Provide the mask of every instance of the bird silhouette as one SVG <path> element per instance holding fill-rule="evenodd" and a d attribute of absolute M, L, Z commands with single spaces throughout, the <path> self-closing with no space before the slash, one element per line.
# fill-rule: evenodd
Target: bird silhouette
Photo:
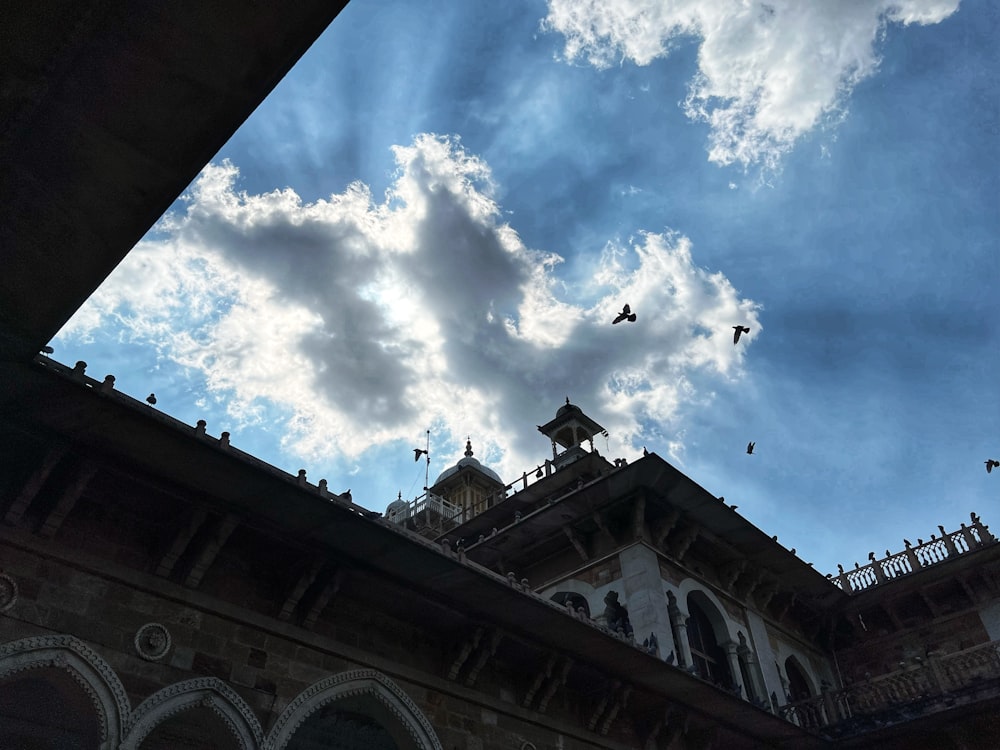
<path fill-rule="evenodd" d="M 753 454 L 755 447 L 755 442 L 749 442 L 746 450 L 747 454 Z"/>
<path fill-rule="evenodd" d="M 645 446 L 643 448 L 643 456 L 648 456 L 649 454 L 649 452 Z"/>
<path fill-rule="evenodd" d="M 50 345 L 46 345 L 41 348 L 41 352 L 47 355 L 51 355 L 54 351 L 53 347 L 49 346 Z"/>
<path fill-rule="evenodd" d="M 742 333 L 749 333 L 751 328 L 740 325 L 735 325 L 737 326 L 733 326 L 734 331 L 734 335 L 733 342 L 735 346 L 738 342 Z"/>
<path fill-rule="evenodd" d="M 154 393 L 150 393 L 148 397 L 146 398 L 146 402 L 151 405 L 151 406 L 156 404 L 157 400 Z"/>
<path fill-rule="evenodd" d="M 992 469 L 995 467 L 1000 467 L 1000 461 L 989 459 L 984 462 L 986 466 L 987 473 L 991 473 Z"/>
<path fill-rule="evenodd" d="M 427 450 L 417 448 L 413 449 L 414 453 L 414 458 L 415 462 L 418 461 L 421 455 L 426 455 L 428 454 Z"/>
<path fill-rule="evenodd" d="M 612 322 L 613 325 L 626 320 L 630 322 L 635 322 L 637 318 L 636 314 L 631 312 L 630 305 L 625 303 L 622 310 Z"/>

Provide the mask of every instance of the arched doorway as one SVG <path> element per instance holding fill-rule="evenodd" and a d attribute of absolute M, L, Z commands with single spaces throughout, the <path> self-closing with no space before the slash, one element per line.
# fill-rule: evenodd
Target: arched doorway
<path fill-rule="evenodd" d="M 201 705 L 186 709 L 158 724 L 145 738 L 139 746 L 139 750 L 174 750 L 179 747 L 188 750 L 241 750 L 242 745 L 220 716 L 209 707 Z"/>
<path fill-rule="evenodd" d="M 91 698 L 66 670 L 52 668 L 36 668 L 0 681 L 0 747 L 22 750 L 76 750 L 80 748 L 97 748 L 101 746 L 102 736 L 101 720 Z"/>
<path fill-rule="evenodd" d="M 348 710 L 334 703 L 324 707 L 309 717 L 295 733 L 286 746 L 286 750 L 401 750 L 385 727 L 369 715 Z"/>
<path fill-rule="evenodd" d="M 290 702 L 277 720 L 264 744 L 265 750 L 402 750 L 443 750 L 431 724 L 405 692 L 388 677 L 374 670 L 362 669 L 342 673 L 320 681 L 306 689 Z"/>
<path fill-rule="evenodd" d="M 692 669 L 699 676 L 706 680 L 727 688 L 734 685 L 733 675 L 730 669 L 726 652 L 720 643 L 716 628 L 709 613 L 719 616 L 709 600 L 698 592 L 691 592 L 687 600 L 689 617 L 687 624 L 687 633 L 692 659 Z"/>
<path fill-rule="evenodd" d="M 812 692 L 809 685 L 809 682 L 802 669 L 794 656 L 789 656 L 785 662 L 785 670 L 788 680 L 788 697 L 790 702 L 795 702 L 812 697 Z"/>

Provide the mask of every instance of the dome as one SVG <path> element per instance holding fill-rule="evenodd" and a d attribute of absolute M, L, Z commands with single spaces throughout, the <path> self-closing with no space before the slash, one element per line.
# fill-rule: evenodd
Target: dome
<path fill-rule="evenodd" d="M 402 514 L 406 515 L 410 504 L 406 501 L 402 500 L 400 493 L 397 499 L 391 502 L 387 507 L 385 514 L 386 517 L 391 519 L 398 514 Z"/>
<path fill-rule="evenodd" d="M 478 460 L 474 458 L 470 439 L 466 446 L 465 457 L 460 460 L 453 466 L 443 471 L 437 478 L 434 483 L 436 485 L 448 478 L 456 474 L 463 468 L 468 467 L 476 470 L 493 480 L 499 484 L 504 484 L 499 475 L 491 469 L 481 464 Z"/>
<path fill-rule="evenodd" d="M 582 409 L 575 405 L 571 404 L 568 397 L 566 397 L 566 403 L 557 410 L 556 418 L 561 417 L 571 413 L 577 412 L 582 413 Z"/>

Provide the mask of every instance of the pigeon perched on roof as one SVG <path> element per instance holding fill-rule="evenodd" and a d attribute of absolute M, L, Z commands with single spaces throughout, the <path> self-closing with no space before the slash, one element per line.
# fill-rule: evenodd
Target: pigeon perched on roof
<path fill-rule="evenodd" d="M 150 393 L 148 397 L 147 395 L 146 402 L 151 406 L 156 404 L 157 400 L 154 393 Z"/>
<path fill-rule="evenodd" d="M 41 348 L 41 352 L 47 355 L 51 355 L 54 351 L 53 347 L 50 346 L 50 345 L 46 345 Z"/>
<path fill-rule="evenodd" d="M 631 312 L 630 305 L 625 303 L 622 310 L 612 322 L 613 325 L 626 320 L 630 322 L 635 322 L 637 318 L 636 314 Z"/>
<path fill-rule="evenodd" d="M 751 328 L 740 325 L 735 325 L 737 326 L 733 326 L 734 331 L 734 335 L 733 342 L 735 346 L 738 342 L 742 333 L 749 333 Z"/>

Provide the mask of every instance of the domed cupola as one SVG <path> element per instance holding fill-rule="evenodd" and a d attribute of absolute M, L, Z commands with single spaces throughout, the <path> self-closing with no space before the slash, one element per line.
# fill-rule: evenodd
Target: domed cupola
<path fill-rule="evenodd" d="M 504 483 L 496 472 L 482 464 L 474 455 L 470 438 L 467 442 L 464 457 L 453 466 L 445 470 L 438 476 L 429 492 L 443 498 L 463 511 L 459 523 L 464 522 L 506 497 Z"/>
<path fill-rule="evenodd" d="M 587 452 L 581 445 L 586 440 L 590 445 L 590 452 L 594 452 L 593 439 L 596 435 L 607 434 L 602 426 L 584 413 L 580 407 L 573 405 L 567 396 L 566 403 L 557 410 L 556 417 L 548 423 L 538 426 L 538 430 L 552 441 L 553 463 L 559 468 L 582 457 Z M 561 452 L 557 449 L 561 446 L 565 450 Z"/>
<path fill-rule="evenodd" d="M 402 499 L 400 492 L 396 500 L 390 503 L 387 507 L 385 517 L 389 520 L 396 523 L 402 523 L 410 514 L 410 504 Z"/>

